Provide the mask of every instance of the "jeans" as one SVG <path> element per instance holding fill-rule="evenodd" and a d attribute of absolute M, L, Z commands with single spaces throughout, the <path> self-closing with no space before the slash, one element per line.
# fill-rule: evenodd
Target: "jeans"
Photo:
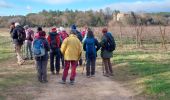
<path fill-rule="evenodd" d="M 56 69 L 56 72 L 59 72 L 60 70 L 60 53 L 59 49 L 57 50 L 51 50 L 50 53 L 50 66 L 51 72 L 54 72 L 54 69 Z M 54 62 L 55 59 L 55 64 Z M 55 68 L 54 67 L 55 65 Z"/>
<path fill-rule="evenodd" d="M 95 75 L 95 67 L 96 59 L 94 58 L 90 58 L 85 60 L 87 61 L 86 65 L 86 74 L 87 76 L 91 75 Z"/>
<path fill-rule="evenodd" d="M 42 80 L 47 81 L 47 66 L 48 60 L 36 60 L 35 62 L 37 70 L 37 74 L 39 82 L 40 81 L 44 81 Z"/>
<path fill-rule="evenodd" d="M 104 67 L 105 67 L 106 74 L 113 73 L 112 66 L 111 61 L 110 63 L 110 58 L 103 58 Z"/>
<path fill-rule="evenodd" d="M 28 41 L 25 42 L 26 48 L 26 58 L 28 58 L 32 59 L 33 58 L 32 53 L 32 42 Z"/>
<path fill-rule="evenodd" d="M 75 79 L 76 73 L 76 69 L 78 61 L 65 61 L 65 68 L 64 68 L 62 80 L 65 81 L 66 81 L 67 75 L 68 77 L 68 73 L 70 66 L 71 63 L 71 72 L 70 81 L 74 81 Z"/>

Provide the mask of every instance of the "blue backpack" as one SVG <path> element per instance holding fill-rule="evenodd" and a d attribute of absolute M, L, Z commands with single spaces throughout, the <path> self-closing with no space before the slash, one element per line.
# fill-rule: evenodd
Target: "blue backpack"
<path fill-rule="evenodd" d="M 86 41 L 86 57 L 89 58 L 95 58 L 96 56 L 96 52 L 95 43 L 95 39 L 93 38 L 87 38 Z"/>
<path fill-rule="evenodd" d="M 41 57 L 45 55 L 45 50 L 43 41 L 40 39 L 36 39 L 35 41 L 34 39 L 33 46 L 33 53 L 35 57 Z"/>

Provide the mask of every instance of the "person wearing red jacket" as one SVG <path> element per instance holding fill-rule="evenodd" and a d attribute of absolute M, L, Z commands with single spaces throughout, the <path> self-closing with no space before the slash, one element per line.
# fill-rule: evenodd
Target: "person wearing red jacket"
<path fill-rule="evenodd" d="M 68 34 L 63 27 L 58 28 L 60 29 L 60 33 L 59 31 L 60 36 L 62 39 L 63 42 L 69 35 Z M 64 57 L 61 53 L 61 57 L 62 67 L 63 69 L 65 65 L 64 62 Z"/>
<path fill-rule="evenodd" d="M 62 41 L 62 38 L 61 40 L 59 33 L 58 35 L 57 31 L 55 27 L 51 29 L 51 31 L 47 37 L 48 42 L 50 46 L 50 69 L 52 74 L 54 75 L 55 73 L 54 69 L 56 69 L 56 73 L 58 76 L 60 69 L 60 55 L 61 57 L 60 53 L 60 49 Z M 55 59 L 55 64 L 54 62 Z"/>

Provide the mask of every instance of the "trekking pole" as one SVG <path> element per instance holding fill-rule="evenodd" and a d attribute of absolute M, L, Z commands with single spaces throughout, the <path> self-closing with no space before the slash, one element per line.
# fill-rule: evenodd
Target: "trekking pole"
<path fill-rule="evenodd" d="M 84 72 L 84 68 L 86 65 L 86 59 L 85 59 L 83 67 L 82 74 L 82 76 Z"/>
<path fill-rule="evenodd" d="M 102 66 L 103 76 L 104 74 L 104 63 L 102 58 Z"/>

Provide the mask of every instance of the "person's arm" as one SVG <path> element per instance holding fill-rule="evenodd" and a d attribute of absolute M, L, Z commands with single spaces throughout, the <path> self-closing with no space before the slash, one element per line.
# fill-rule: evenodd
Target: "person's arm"
<path fill-rule="evenodd" d="M 61 46 L 61 50 L 60 48 L 62 54 L 64 55 L 67 47 L 67 39 L 65 39 L 62 44 Z"/>
<path fill-rule="evenodd" d="M 96 46 L 96 50 L 97 52 L 100 48 L 100 45 L 97 39 L 95 39 L 95 44 L 97 47 Z"/>
<path fill-rule="evenodd" d="M 50 44 L 51 38 L 50 40 L 50 35 L 48 35 L 47 38 L 48 43 Z"/>
<path fill-rule="evenodd" d="M 14 40 L 17 36 L 16 37 L 17 33 L 16 29 L 13 29 L 12 36 L 12 37 Z"/>
<path fill-rule="evenodd" d="M 45 47 L 47 51 L 50 51 L 50 47 L 48 41 L 46 39 L 45 46 L 47 47 Z"/>
<path fill-rule="evenodd" d="M 105 47 L 105 44 L 107 41 L 105 37 L 106 36 L 103 36 L 101 41 L 100 44 L 101 47 Z"/>
<path fill-rule="evenodd" d="M 79 40 L 80 49 L 79 47 L 79 60 L 80 60 L 82 53 L 82 47 L 83 49 L 82 44 Z"/>
<path fill-rule="evenodd" d="M 86 51 L 86 41 L 84 41 L 83 46 L 83 50 Z"/>

